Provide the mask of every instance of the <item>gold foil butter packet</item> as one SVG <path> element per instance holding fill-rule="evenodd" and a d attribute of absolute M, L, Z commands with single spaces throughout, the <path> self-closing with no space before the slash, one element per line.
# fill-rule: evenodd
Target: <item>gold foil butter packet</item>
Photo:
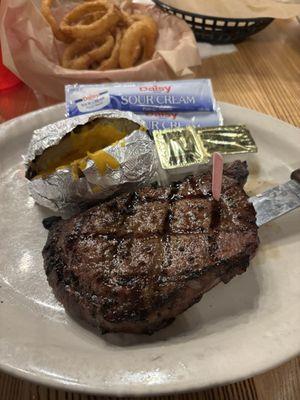
<path fill-rule="evenodd" d="M 213 152 L 219 152 L 226 155 L 249 153 L 253 153 L 257 152 L 257 147 L 254 140 L 249 131 L 244 125 L 237 125 L 233 126 L 224 126 L 203 128 L 195 127 L 183 127 L 179 128 L 153 131 L 153 134 L 162 169 L 171 169 L 190 166 L 196 164 L 206 164 L 209 162 Z"/>

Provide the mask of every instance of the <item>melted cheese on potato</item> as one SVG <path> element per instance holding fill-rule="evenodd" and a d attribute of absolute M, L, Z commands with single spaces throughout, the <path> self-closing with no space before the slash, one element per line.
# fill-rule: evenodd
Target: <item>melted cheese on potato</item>
<path fill-rule="evenodd" d="M 82 126 L 79 133 L 72 132 L 68 135 L 58 144 L 47 149 L 38 159 L 35 166 L 36 170 L 38 176 L 46 176 L 59 169 L 62 169 L 67 167 L 72 169 L 72 174 L 75 179 L 79 177 L 82 170 L 86 167 L 87 159 L 93 160 L 100 174 L 103 175 L 109 167 L 116 170 L 119 166 L 118 161 L 112 156 L 102 149 L 124 138 L 127 133 L 119 130 L 111 124 L 105 125 Z"/>

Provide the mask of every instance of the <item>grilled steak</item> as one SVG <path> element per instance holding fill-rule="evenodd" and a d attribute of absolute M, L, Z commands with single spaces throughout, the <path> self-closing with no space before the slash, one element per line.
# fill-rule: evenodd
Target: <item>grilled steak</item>
<path fill-rule="evenodd" d="M 49 236 L 43 251 L 45 270 L 50 284 L 58 300 L 62 302 L 67 311 L 97 327 L 103 332 L 151 333 L 169 324 L 175 317 L 200 300 L 203 294 L 222 281 L 226 283 L 236 275 L 245 271 L 258 245 L 257 227 L 255 221 L 255 211 L 242 187 L 248 174 L 246 163 L 237 161 L 224 167 L 222 198 L 218 203 L 211 196 L 211 171 L 196 177 L 192 177 L 168 187 L 146 187 L 132 193 L 122 194 L 97 205 L 68 220 L 48 220 Z"/>

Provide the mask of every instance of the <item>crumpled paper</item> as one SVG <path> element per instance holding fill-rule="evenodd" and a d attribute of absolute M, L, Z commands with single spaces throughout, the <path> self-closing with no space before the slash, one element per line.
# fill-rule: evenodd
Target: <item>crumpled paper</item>
<path fill-rule="evenodd" d="M 213 45 L 209 43 L 199 42 L 198 43 L 198 48 L 202 59 L 204 59 L 220 55 L 226 54 L 230 54 L 237 51 L 237 47 L 235 45 L 231 44 Z"/>
<path fill-rule="evenodd" d="M 90 83 L 111 82 L 164 80 L 178 78 L 190 78 L 194 76 L 193 68 L 201 64 L 201 60 L 193 33 L 187 24 L 181 19 L 163 12 L 155 6 L 139 4 L 131 4 L 127 2 L 126 7 L 140 13 L 151 15 L 158 23 L 159 35 L 156 47 L 156 51 L 152 59 L 147 62 L 132 68 L 103 71 L 76 71 L 63 68 L 59 64 L 63 44 L 56 41 L 50 27 L 41 14 L 38 0 L 1 0 L 0 7 L 0 33 L 3 61 L 5 65 L 29 86 L 38 92 L 60 100 L 64 100 L 64 85 L 75 83 Z M 62 4 L 69 9 L 73 3 L 67 1 Z M 61 13 L 54 9 L 55 16 L 61 17 Z"/>
<path fill-rule="evenodd" d="M 237 47 L 235 45 L 231 44 L 214 45 L 207 43 L 202 42 L 198 42 L 198 49 L 202 60 L 208 58 L 224 54 L 229 54 L 237 51 Z M 152 5 L 154 4 L 152 0 L 133 0 L 133 3 L 140 3 L 148 5 Z M 181 7 L 182 9 L 182 4 Z"/>
<path fill-rule="evenodd" d="M 165 4 L 178 9 L 197 14 L 225 18 L 264 18 L 268 17 L 272 18 L 285 19 L 295 17 L 300 14 L 300 3 L 296 0 L 289 0 L 289 2 L 282 0 L 211 0 L 207 1 L 191 0 L 162 0 Z"/>

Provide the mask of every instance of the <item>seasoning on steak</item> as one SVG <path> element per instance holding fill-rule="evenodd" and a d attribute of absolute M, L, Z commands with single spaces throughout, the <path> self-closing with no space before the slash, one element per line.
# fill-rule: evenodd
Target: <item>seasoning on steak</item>
<path fill-rule="evenodd" d="M 248 175 L 246 163 L 235 161 L 224 168 L 222 195 L 219 202 L 213 200 L 211 192 L 211 171 L 196 177 L 191 177 L 168 187 L 147 187 L 107 200 L 68 220 L 48 220 L 49 236 L 43 251 L 46 274 L 56 296 L 70 314 L 85 320 L 105 332 L 151 333 L 171 323 L 175 317 L 200 300 L 203 294 L 222 281 L 226 283 L 236 275 L 245 271 L 258 245 L 257 227 L 255 221 L 255 211 L 243 189 L 243 185 Z"/>

